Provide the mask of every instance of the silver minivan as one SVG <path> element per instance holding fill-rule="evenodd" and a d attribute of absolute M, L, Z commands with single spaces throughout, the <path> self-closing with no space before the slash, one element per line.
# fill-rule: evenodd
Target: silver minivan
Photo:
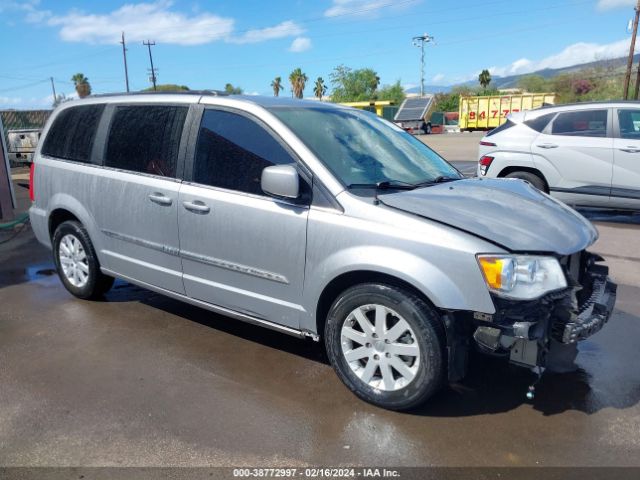
<path fill-rule="evenodd" d="M 576 356 L 576 342 L 598 331 L 612 315 L 616 289 L 601 258 L 585 251 L 598 238 L 595 228 L 576 212 L 520 180 L 468 179 L 417 139 L 373 114 L 328 103 L 277 98 L 226 96 L 209 91 L 180 94 L 136 94 L 92 97 L 58 106 L 47 123 L 32 166 L 30 222 L 39 241 L 53 249 L 53 257 L 63 285 L 78 298 L 91 299 L 105 295 L 116 277 L 231 318 L 324 342 L 330 362 L 345 385 L 364 400 L 389 409 L 409 409 L 425 401 L 445 383 L 463 379 L 471 350 L 492 354 L 524 367 L 551 367 Z"/>

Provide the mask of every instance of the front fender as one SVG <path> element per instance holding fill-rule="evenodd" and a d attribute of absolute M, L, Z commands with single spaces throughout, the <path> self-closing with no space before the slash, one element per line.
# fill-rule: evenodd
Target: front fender
<path fill-rule="evenodd" d="M 450 272 L 445 271 L 425 258 L 396 248 L 384 246 L 355 246 L 332 253 L 313 268 L 314 273 L 308 276 L 305 289 L 307 312 L 314 313 L 323 291 L 334 279 L 346 273 L 367 271 L 385 274 L 399 279 L 411 285 L 426 296 L 436 307 L 444 309 L 480 311 L 486 313 L 494 313 L 495 309 L 474 255 L 459 253 L 449 262 Z M 316 318 L 309 318 L 302 327 L 312 331 L 316 330 Z"/>

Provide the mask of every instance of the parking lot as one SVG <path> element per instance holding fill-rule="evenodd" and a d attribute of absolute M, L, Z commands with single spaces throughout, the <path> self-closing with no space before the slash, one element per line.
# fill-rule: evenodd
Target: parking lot
<path fill-rule="evenodd" d="M 524 396 L 535 375 L 487 357 L 473 357 L 469 378 L 437 395 L 426 406 L 408 413 L 389 412 L 359 401 L 340 382 L 329 365 L 321 345 L 303 341 L 228 319 L 119 281 L 103 301 L 80 301 L 67 294 L 55 274 L 49 251 L 40 246 L 27 229 L 0 248 L 0 466 L 298 466 L 303 465 L 412 466 L 640 466 L 640 264 L 638 215 L 588 213 L 602 234 L 592 250 L 604 255 L 619 286 L 617 308 L 609 324 L 590 340 L 581 343 L 577 372 L 544 376 L 532 402 Z M 420 137 L 467 173 L 473 172 L 479 133 Z M 15 177 L 22 206 L 27 204 L 23 171 Z"/>

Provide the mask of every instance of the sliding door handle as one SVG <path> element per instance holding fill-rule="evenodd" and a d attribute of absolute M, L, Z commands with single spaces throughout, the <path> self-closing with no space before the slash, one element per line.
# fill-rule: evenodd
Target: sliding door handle
<path fill-rule="evenodd" d="M 173 200 L 169 197 L 164 195 L 163 194 L 158 192 L 154 192 L 154 193 L 148 195 L 149 200 L 153 202 L 154 203 L 165 206 L 169 206 L 171 205 Z"/>

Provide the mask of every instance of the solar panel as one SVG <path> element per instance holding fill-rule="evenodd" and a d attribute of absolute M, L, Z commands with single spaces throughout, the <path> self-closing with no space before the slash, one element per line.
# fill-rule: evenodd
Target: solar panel
<path fill-rule="evenodd" d="M 414 97 L 406 98 L 403 102 L 393 120 L 397 122 L 406 121 L 419 120 L 423 118 L 427 112 L 433 101 L 433 95 L 426 95 L 423 97 Z"/>

